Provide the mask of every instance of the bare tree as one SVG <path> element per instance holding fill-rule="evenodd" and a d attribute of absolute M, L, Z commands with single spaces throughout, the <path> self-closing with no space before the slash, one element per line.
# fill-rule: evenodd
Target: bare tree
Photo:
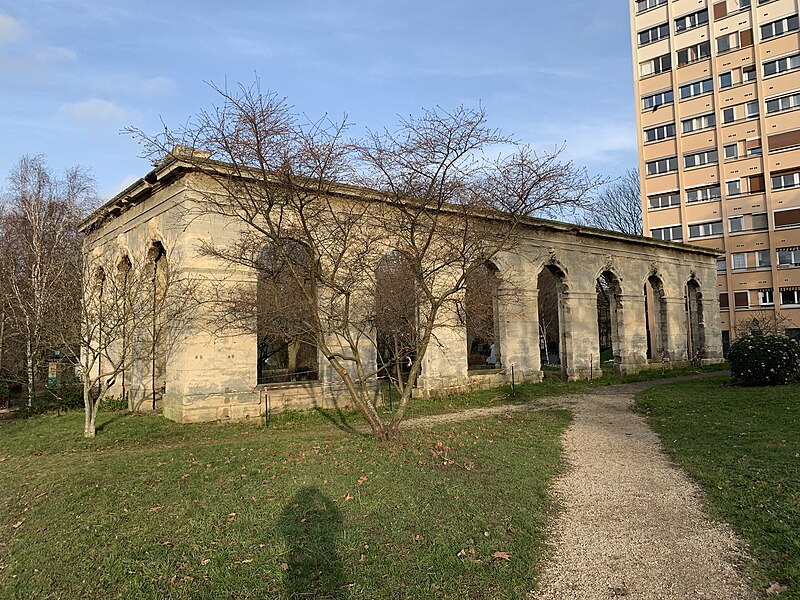
<path fill-rule="evenodd" d="M 753 311 L 748 311 L 747 318 L 736 321 L 734 329 L 737 337 L 749 334 L 758 333 L 765 335 L 784 335 L 787 328 L 794 327 L 794 323 L 790 318 L 783 314 L 777 314 L 774 310 L 768 309 L 761 309 Z"/>
<path fill-rule="evenodd" d="M 639 174 L 637 169 L 630 169 L 622 177 L 607 184 L 587 212 L 587 224 L 591 226 L 636 235 L 642 235 L 642 207 Z"/>
<path fill-rule="evenodd" d="M 352 401 L 380 440 L 396 440 L 427 351 L 445 322 L 460 326 L 458 309 L 469 276 L 503 252 L 513 250 L 519 242 L 519 231 L 531 214 L 547 215 L 565 206 L 581 206 L 594 182 L 571 164 L 559 161 L 558 152 L 539 154 L 488 126 L 485 110 L 460 107 L 452 111 L 437 109 L 402 120 L 396 130 L 369 133 L 364 139 L 346 140 L 346 122 L 299 120 L 282 99 L 271 93 L 262 93 L 257 84 L 232 90 L 215 88 L 222 98 L 222 105 L 204 113 L 178 131 L 152 136 L 131 129 L 151 154 L 169 160 L 184 159 L 206 174 L 209 184 L 196 191 L 203 197 L 199 213 L 219 215 L 240 223 L 242 232 L 237 241 L 224 245 L 204 243 L 200 251 L 226 263 L 255 271 L 263 280 L 269 270 L 261 256 L 266 247 L 280 266 L 281 276 L 295 282 L 289 297 L 304 309 L 295 311 L 299 320 L 286 325 L 305 341 L 315 346 L 342 381 Z M 415 344 L 399 354 L 410 361 L 405 376 L 392 378 L 401 398 L 390 420 L 384 420 L 374 406 L 376 366 L 376 301 L 383 311 L 390 305 L 375 294 L 381 258 L 398 251 L 403 258 L 402 274 L 409 279 L 408 292 L 415 301 L 415 334 L 397 342 Z M 242 308 L 241 285 L 224 305 Z M 511 155 L 487 159 L 499 146 L 514 148 Z M 392 319 L 407 319 L 408 306 L 400 305 Z M 309 259 L 296 261 L 298 244 Z M 257 327 L 257 316 L 251 313 L 248 322 Z"/>
<path fill-rule="evenodd" d="M 41 156 L 23 156 L 9 175 L 4 224 L 3 243 L 7 258 L 4 271 L 10 297 L 5 304 L 11 319 L 19 328 L 24 339 L 28 404 L 32 406 L 35 393 L 38 365 L 44 353 L 53 347 L 53 336 L 69 319 L 63 319 L 56 325 L 56 315 L 65 315 L 76 308 L 75 299 L 65 292 L 64 286 L 81 278 L 72 258 L 81 254 L 81 239 L 76 226 L 95 198 L 92 178 L 84 169 L 77 167 L 70 169 L 61 178 L 52 173 Z"/>

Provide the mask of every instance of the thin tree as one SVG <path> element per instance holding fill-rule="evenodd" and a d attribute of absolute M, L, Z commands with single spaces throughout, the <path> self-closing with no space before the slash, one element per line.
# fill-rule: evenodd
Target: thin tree
<path fill-rule="evenodd" d="M 642 235 L 642 207 L 639 174 L 637 169 L 630 169 L 621 177 L 606 184 L 587 212 L 587 224 L 594 227 L 612 230 L 635 235 Z"/>
<path fill-rule="evenodd" d="M 226 245 L 203 242 L 200 252 L 237 267 L 264 273 L 263 251 L 267 247 L 285 276 L 296 282 L 293 295 L 304 307 L 298 331 L 320 351 L 379 440 L 396 440 L 429 347 L 437 343 L 440 326 L 459 326 L 459 307 L 469 275 L 502 253 L 513 250 L 520 242 L 519 232 L 531 215 L 549 215 L 565 206 L 583 206 L 587 192 L 596 184 L 572 164 L 559 161 L 559 151 L 539 154 L 488 126 L 485 110 L 461 107 L 449 112 L 438 108 L 401 120 L 396 129 L 370 133 L 362 139 L 346 139 L 347 122 L 299 119 L 275 93 L 263 93 L 257 84 L 233 89 L 215 88 L 223 102 L 177 131 L 150 136 L 138 130 L 130 130 L 157 158 L 189 162 L 207 177 L 195 190 L 201 199 L 196 216 L 218 215 L 241 225 L 240 238 Z M 394 414 L 386 420 L 375 409 L 376 300 L 377 268 L 382 258 L 393 251 L 401 251 L 417 308 L 415 345 L 407 375 L 391 379 L 401 396 Z M 247 323 L 257 328 L 257 316 L 250 312 L 250 319 L 231 318 L 256 294 L 242 286 L 231 286 L 233 296 L 220 302 L 225 323 Z M 295 261 L 298 244 L 303 247 L 308 260 Z M 497 156 L 496 147 L 514 148 L 508 156 Z"/>
<path fill-rule="evenodd" d="M 62 315 L 75 306 L 74 300 L 65 290 L 64 286 L 81 278 L 72 257 L 81 254 L 81 237 L 76 229 L 78 223 L 96 198 L 93 180 L 86 170 L 76 166 L 61 176 L 55 175 L 48 167 L 42 156 L 23 156 L 8 176 L 8 188 L 5 195 L 6 211 L 4 219 L 4 244 L 8 257 L 4 271 L 11 299 L 5 304 L 24 339 L 24 349 L 28 407 L 33 405 L 39 362 L 53 346 L 53 334 L 61 338 L 53 315 Z"/>

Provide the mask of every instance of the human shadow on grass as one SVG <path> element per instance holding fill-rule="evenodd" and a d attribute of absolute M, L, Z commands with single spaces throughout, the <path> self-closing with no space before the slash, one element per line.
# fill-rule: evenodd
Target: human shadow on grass
<path fill-rule="evenodd" d="M 289 547 L 287 559 L 283 566 L 283 586 L 286 598 L 342 599 L 349 597 L 344 576 L 342 561 L 337 552 L 337 545 L 341 534 L 342 518 L 339 508 L 323 493 L 317 487 L 305 487 L 296 492 L 282 511 L 280 518 L 281 532 Z"/>

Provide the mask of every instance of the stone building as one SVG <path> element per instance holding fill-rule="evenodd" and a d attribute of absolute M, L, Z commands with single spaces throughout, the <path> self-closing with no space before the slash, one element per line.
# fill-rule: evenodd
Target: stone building
<path fill-rule="evenodd" d="M 539 381 L 543 377 L 538 300 L 540 276 L 545 271 L 554 286 L 557 300 L 557 360 L 566 379 L 599 377 L 606 368 L 631 374 L 667 358 L 674 364 L 696 357 L 708 363 L 722 361 L 719 305 L 716 299 L 716 251 L 547 220 L 526 219 L 519 229 L 517 246 L 494 257 L 489 265 L 496 287 L 490 316 L 494 333 L 484 341 L 486 358 L 472 359 L 478 345 L 455 313 L 446 316 L 425 356 L 416 391 L 422 396 L 516 381 Z M 268 412 L 315 406 L 340 406 L 348 402 L 339 377 L 314 347 L 282 349 L 280 357 L 264 358 L 256 333 L 233 333 L 196 325 L 186 325 L 168 351 L 156 349 L 130 366 L 114 383 L 113 394 L 129 396 L 132 406 L 160 408 L 166 417 L 181 422 L 261 418 Z M 199 276 L 216 291 L 241 283 L 253 286 L 258 274 L 242 269 L 234 270 L 198 250 L 201 242 L 228 240 L 243 227 L 242 223 L 200 213 L 186 219 L 186 207 L 202 205 L 199 195 L 207 184 L 197 167 L 172 156 L 96 211 L 82 225 L 88 264 L 111 273 L 119 265 L 144 265 L 152 271 L 153 323 L 167 317 L 155 314 L 164 273 L 169 266 L 188 276 Z M 601 363 L 597 290 L 606 297 L 608 320 L 605 337 L 610 338 L 609 361 Z M 344 187 L 340 193 L 362 202 L 371 202 L 368 191 Z M 375 343 L 365 346 L 364 352 L 377 356 Z M 271 380 L 269 373 L 284 373 Z"/>

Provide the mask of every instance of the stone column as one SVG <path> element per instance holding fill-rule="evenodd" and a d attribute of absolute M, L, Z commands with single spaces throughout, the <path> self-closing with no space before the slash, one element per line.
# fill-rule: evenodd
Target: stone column
<path fill-rule="evenodd" d="M 617 329 L 619 340 L 619 350 L 618 361 L 615 366 L 621 374 L 628 374 L 640 371 L 647 365 L 647 325 L 644 295 L 620 295 L 615 299 L 618 306 L 617 315 Z"/>
<path fill-rule="evenodd" d="M 509 379 L 511 375 L 511 367 L 514 366 L 514 377 L 516 382 L 529 381 L 541 381 L 542 377 L 540 358 L 538 323 L 538 290 L 525 290 L 513 292 L 500 293 L 501 302 L 499 313 L 500 338 L 502 365 Z"/>
<path fill-rule="evenodd" d="M 562 362 L 566 362 L 566 371 L 567 379 L 571 381 L 601 376 L 599 349 L 599 340 L 597 308 L 597 295 L 595 291 L 587 292 L 568 291 L 563 296 L 563 311 L 562 336 L 564 348 L 561 350 Z"/>
<path fill-rule="evenodd" d="M 434 395 L 439 391 L 447 391 L 456 389 L 460 386 L 468 385 L 469 381 L 467 370 L 467 346 L 466 327 L 461 323 L 455 311 L 443 310 L 439 314 L 438 324 L 433 331 L 433 335 L 422 362 L 422 372 L 417 382 L 417 394 L 425 396 Z"/>
<path fill-rule="evenodd" d="M 688 341 L 687 322 L 687 317 L 685 307 L 685 299 L 682 297 L 670 297 L 664 296 L 662 300 L 666 305 L 667 329 L 668 341 L 667 339 L 666 347 L 672 362 L 684 362 L 689 360 L 687 346 Z"/>

